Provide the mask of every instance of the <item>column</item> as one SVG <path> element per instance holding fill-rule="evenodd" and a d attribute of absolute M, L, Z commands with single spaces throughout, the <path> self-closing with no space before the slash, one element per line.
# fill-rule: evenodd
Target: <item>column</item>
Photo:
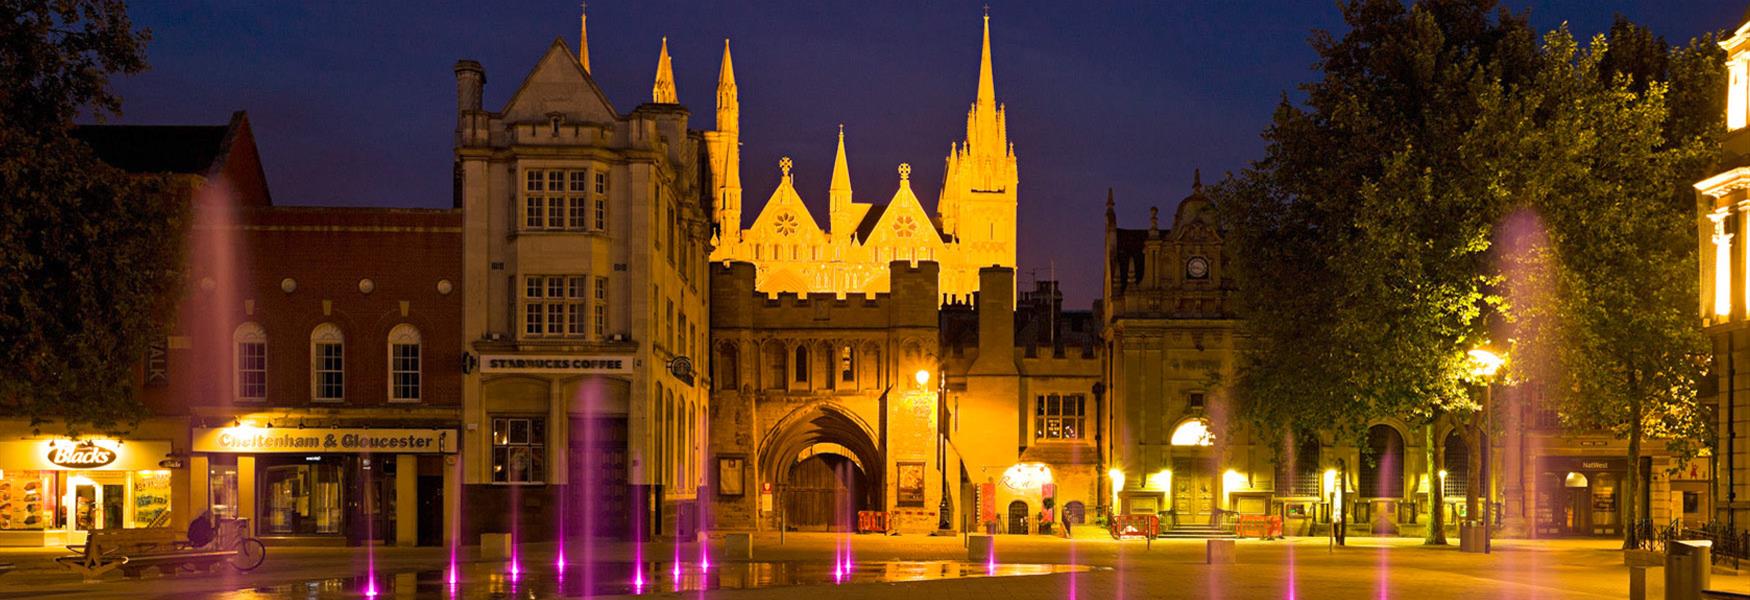
<path fill-rule="evenodd" d="M 257 515 L 256 504 L 256 458 L 252 455 L 238 455 L 237 459 L 238 505 L 237 517 L 252 519 L 252 526 L 258 532 L 262 524 L 254 521 Z"/>
<path fill-rule="evenodd" d="M 444 506 L 443 510 L 444 526 L 444 545 L 455 545 L 461 536 L 459 516 L 463 481 L 460 470 L 461 456 L 457 454 L 444 455 L 443 482 Z"/>
<path fill-rule="evenodd" d="M 1731 245 L 1732 234 L 1726 232 L 1725 221 L 1729 214 L 1725 207 L 1708 214 L 1708 218 L 1712 221 L 1714 231 L 1711 238 L 1715 248 L 1714 265 L 1714 301 L 1713 314 L 1719 317 L 1729 318 L 1732 306 L 1731 295 L 1732 274 Z"/>
<path fill-rule="evenodd" d="M 210 467 L 209 457 L 203 455 L 195 455 L 190 457 L 185 469 L 176 471 L 185 476 L 182 481 L 176 483 L 177 487 L 186 486 L 181 506 L 173 498 L 173 525 L 185 525 L 201 514 L 211 506 L 209 475 Z"/>
<path fill-rule="evenodd" d="M 417 488 L 418 466 L 418 455 L 410 454 L 395 455 L 396 465 L 395 492 L 396 496 L 395 510 L 396 526 L 395 545 L 400 546 L 413 546 L 417 544 L 419 498 Z"/>

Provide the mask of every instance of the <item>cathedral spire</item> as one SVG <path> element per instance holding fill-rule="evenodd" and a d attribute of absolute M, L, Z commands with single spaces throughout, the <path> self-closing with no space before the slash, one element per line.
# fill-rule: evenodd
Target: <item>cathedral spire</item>
<path fill-rule="evenodd" d="M 578 53 L 578 59 L 580 64 L 587 74 L 590 71 L 589 49 L 587 35 L 587 16 L 585 12 L 587 5 L 586 3 L 580 3 L 580 31 Z"/>
<path fill-rule="evenodd" d="M 843 124 L 840 123 L 837 142 L 837 149 L 829 189 L 829 199 L 834 204 L 838 204 L 842 200 L 848 202 L 852 191 L 847 159 Z"/>
<path fill-rule="evenodd" d="M 738 90 L 735 80 L 729 41 L 726 37 L 721 63 L 717 95 L 717 130 L 732 133 L 738 131 L 739 119 L 739 109 Z"/>
<path fill-rule="evenodd" d="M 994 110 L 995 102 L 994 83 L 993 79 L 988 8 L 987 6 L 984 18 L 982 49 L 977 97 L 977 107 L 983 110 Z"/>
<path fill-rule="evenodd" d="M 652 94 L 652 102 L 659 104 L 679 104 L 675 88 L 675 82 L 665 36 L 663 36 L 656 76 Z"/>

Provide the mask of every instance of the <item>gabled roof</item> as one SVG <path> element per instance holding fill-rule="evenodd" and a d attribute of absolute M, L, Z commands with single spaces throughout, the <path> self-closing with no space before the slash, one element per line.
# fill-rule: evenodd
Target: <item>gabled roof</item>
<path fill-rule="evenodd" d="M 567 113 L 587 121 L 608 122 L 620 119 L 618 112 L 562 39 L 556 37 L 547 50 L 530 71 L 500 113 L 513 119 L 530 118 L 555 112 Z M 591 96 L 595 97 L 596 103 L 578 102 Z M 587 89 L 589 94 L 581 96 L 575 92 L 579 89 Z"/>
<path fill-rule="evenodd" d="M 794 231 L 786 237 L 799 236 L 799 239 L 816 239 L 824 234 L 795 190 L 792 177 L 790 173 L 791 160 L 786 156 L 781 162 L 781 175 L 780 182 L 767 201 L 754 221 L 751 230 L 760 231 L 778 227 L 778 220 L 785 215 L 792 215 Z"/>
<path fill-rule="evenodd" d="M 918 225 L 932 230 L 940 242 L 945 243 L 949 241 L 948 237 L 922 207 L 920 202 L 911 188 L 909 179 L 910 169 L 909 164 L 901 164 L 899 170 L 901 177 L 898 189 L 888 203 L 871 206 L 856 228 L 856 239 L 865 243 L 880 230 L 893 227 L 893 221 L 902 216 L 911 216 Z"/>

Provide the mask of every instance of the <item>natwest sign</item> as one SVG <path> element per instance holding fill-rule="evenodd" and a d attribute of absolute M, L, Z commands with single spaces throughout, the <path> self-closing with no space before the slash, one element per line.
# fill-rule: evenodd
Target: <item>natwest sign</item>
<path fill-rule="evenodd" d="M 91 441 L 82 443 L 52 444 L 47 454 L 46 458 L 49 462 L 61 467 L 72 469 L 95 469 L 106 466 L 114 462 L 117 457 L 116 451 L 99 446 Z"/>

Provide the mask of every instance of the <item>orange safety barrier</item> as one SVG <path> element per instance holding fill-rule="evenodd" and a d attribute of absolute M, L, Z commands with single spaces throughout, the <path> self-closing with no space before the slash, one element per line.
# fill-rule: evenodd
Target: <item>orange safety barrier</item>
<path fill-rule="evenodd" d="M 1159 519 L 1158 515 L 1115 515 L 1110 518 L 1110 532 L 1114 539 L 1123 539 L 1127 537 L 1139 537 L 1150 540 L 1155 539 L 1160 531 Z"/>
<path fill-rule="evenodd" d="M 880 511 L 858 511 L 858 533 L 886 533 L 888 529 L 888 513 Z"/>
<path fill-rule="evenodd" d="M 1283 522 L 1281 517 L 1273 515 L 1240 515 L 1235 526 L 1235 536 L 1240 537 L 1254 537 L 1262 539 L 1275 539 L 1283 537 Z"/>

